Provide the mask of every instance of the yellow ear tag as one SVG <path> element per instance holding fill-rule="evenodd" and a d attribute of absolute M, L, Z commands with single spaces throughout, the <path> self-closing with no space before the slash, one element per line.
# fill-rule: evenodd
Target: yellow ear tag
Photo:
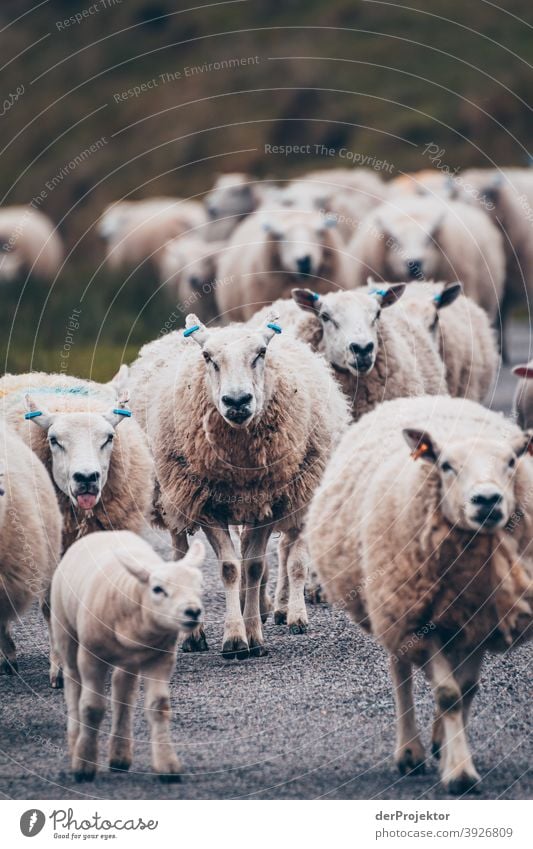
<path fill-rule="evenodd" d="M 421 457 L 428 451 L 429 447 L 427 443 L 422 443 L 410 454 L 415 461 Z"/>

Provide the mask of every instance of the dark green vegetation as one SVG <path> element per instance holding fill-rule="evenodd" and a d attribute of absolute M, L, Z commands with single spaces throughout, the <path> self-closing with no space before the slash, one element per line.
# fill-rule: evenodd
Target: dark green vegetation
<path fill-rule="evenodd" d="M 53 0 L 39 4 L 22 0 L 3 0 L 0 11 L 3 99 L 25 88 L 4 114 L 0 166 L 3 204 L 27 202 L 45 192 L 41 207 L 58 223 L 69 253 L 66 266 L 50 292 L 32 280 L 19 299 L 20 286 L 6 293 L 0 318 L 2 343 L 9 348 L 2 360 L 11 370 L 32 367 L 58 368 L 71 309 L 83 309 L 69 360 L 70 371 L 108 378 L 128 345 L 127 358 L 143 340 L 156 335 L 174 308 L 162 294 L 151 297 L 156 289 L 148 274 L 118 280 L 97 270 L 102 257 L 93 229 L 99 212 L 111 199 L 159 194 L 200 195 L 210 187 L 215 171 L 250 170 L 263 177 L 286 176 L 319 165 L 351 164 L 337 156 L 316 156 L 315 144 L 389 161 L 391 174 L 429 165 L 422 149 L 430 141 L 444 148 L 442 159 L 450 168 L 478 165 L 525 163 L 533 121 L 527 98 L 531 90 L 532 28 L 529 0 L 502 0 L 503 9 L 482 0 L 416 0 L 403 7 L 395 2 L 359 2 L 355 0 L 237 0 L 184 12 L 184 8 L 202 3 L 177 3 L 172 0 Z M 309 156 L 265 155 L 265 144 L 310 144 Z M 72 168 L 68 165 L 101 138 L 99 148 Z M 64 24 L 65 19 L 95 7 L 80 23 Z M 145 84 L 139 96 L 123 96 L 124 91 Z M 226 62 L 222 69 L 201 66 Z"/>

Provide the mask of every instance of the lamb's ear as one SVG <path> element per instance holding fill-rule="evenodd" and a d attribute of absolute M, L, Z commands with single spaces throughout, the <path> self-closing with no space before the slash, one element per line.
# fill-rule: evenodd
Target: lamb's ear
<path fill-rule="evenodd" d="M 321 305 L 321 299 L 319 295 L 311 290 L 306 288 L 294 288 L 291 292 L 292 297 L 296 304 L 303 310 L 312 312 L 318 315 Z"/>
<path fill-rule="evenodd" d="M 151 573 L 135 559 L 131 557 L 130 553 L 126 551 L 121 552 L 120 550 L 116 552 L 117 558 L 123 567 L 142 584 L 147 584 Z"/>
<path fill-rule="evenodd" d="M 533 363 L 529 364 L 523 364 L 515 366 L 512 370 L 512 373 L 516 376 L 520 378 L 527 379 L 533 379 Z"/>
<path fill-rule="evenodd" d="M 282 333 L 282 327 L 278 324 L 279 314 L 273 309 L 269 314 L 265 323 L 260 329 L 266 345 L 268 345 L 273 337 Z"/>
<path fill-rule="evenodd" d="M 512 443 L 511 443 L 513 450 L 517 457 L 520 457 L 527 452 L 533 456 L 533 429 L 530 428 L 526 430 L 521 434 L 513 439 Z"/>
<path fill-rule="evenodd" d="M 206 552 L 205 545 L 199 540 L 194 540 L 188 551 L 183 558 L 179 561 L 180 565 L 191 566 L 191 567 L 200 568 L 204 563 Z"/>
<path fill-rule="evenodd" d="M 438 310 L 451 305 L 463 292 L 463 287 L 461 282 L 454 282 L 453 283 L 449 283 L 443 288 L 441 292 L 434 296 L 433 300 L 436 308 Z"/>
<path fill-rule="evenodd" d="M 129 393 L 128 389 L 122 389 L 118 396 L 116 406 L 106 413 L 105 412 L 104 417 L 115 429 L 125 418 L 129 418 L 132 416 L 132 412 L 127 406 L 129 402 Z"/>
<path fill-rule="evenodd" d="M 399 298 L 403 295 L 406 289 L 406 283 L 401 283 L 397 284 L 393 284 L 371 290 L 371 294 L 375 295 L 379 302 L 381 307 L 385 308 L 390 306 L 397 302 Z"/>
<path fill-rule="evenodd" d="M 48 430 L 52 423 L 53 423 L 54 417 L 50 412 L 43 407 L 37 404 L 29 394 L 25 394 L 25 399 L 27 411 L 24 417 L 32 421 L 44 430 Z"/>
<path fill-rule="evenodd" d="M 404 438 L 411 450 L 413 459 L 422 459 L 427 462 L 433 464 L 438 461 L 439 451 L 430 435 L 424 430 L 408 428 L 402 431 Z"/>
<path fill-rule="evenodd" d="M 123 391 L 127 389 L 129 378 L 129 368 L 126 364 L 122 364 L 117 372 L 113 377 L 113 378 L 106 384 L 116 389 L 117 393 L 121 393 Z"/>
<path fill-rule="evenodd" d="M 209 332 L 203 323 L 198 319 L 196 315 L 191 313 L 187 315 L 185 322 L 186 329 L 182 332 L 184 337 L 191 337 L 203 348 L 209 336 Z"/>

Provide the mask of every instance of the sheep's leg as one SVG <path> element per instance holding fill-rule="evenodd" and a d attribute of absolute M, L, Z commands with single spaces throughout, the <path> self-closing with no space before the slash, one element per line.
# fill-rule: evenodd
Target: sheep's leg
<path fill-rule="evenodd" d="M 112 727 L 110 740 L 109 761 L 110 769 L 114 771 L 127 771 L 132 764 L 133 742 L 133 711 L 138 693 L 138 672 L 129 671 L 119 668 L 115 668 L 112 675 Z"/>
<path fill-rule="evenodd" d="M 246 589 L 244 613 L 244 617 L 250 656 L 264 656 L 267 652 L 264 645 L 261 616 L 261 586 L 265 569 L 265 557 L 266 549 L 271 530 L 268 525 L 246 529 L 242 536 L 241 541 L 243 568 L 246 574 Z"/>
<path fill-rule="evenodd" d="M 462 697 L 463 720 L 466 728 L 468 720 L 471 704 L 478 689 L 478 681 L 484 654 L 483 649 L 478 649 L 470 654 L 468 658 L 462 660 L 455 670 L 455 677 L 461 689 Z M 443 741 L 443 727 L 442 718 L 440 713 L 437 709 L 434 719 L 432 737 L 432 753 L 436 758 L 440 758 L 440 752 Z"/>
<path fill-rule="evenodd" d="M 189 635 L 183 642 L 181 646 L 183 653 L 208 651 L 208 644 L 205 635 L 204 627 L 201 625 L 191 631 Z M 189 547 L 187 534 L 186 530 L 178 531 L 172 530 L 171 535 L 175 557 L 179 559 L 183 558 L 187 552 Z"/>
<path fill-rule="evenodd" d="M 263 572 L 260 586 L 260 611 L 262 624 L 265 624 L 272 609 L 273 605 L 268 589 L 269 569 L 266 554 L 263 560 L 264 564 Z"/>
<path fill-rule="evenodd" d="M 442 727 L 441 770 L 441 780 L 446 790 L 453 794 L 462 794 L 471 789 L 479 780 L 479 776 L 473 764 L 467 741 L 464 724 L 461 688 L 456 679 L 452 666 L 439 647 L 435 646 L 428 665 L 428 670 Z"/>
<path fill-rule="evenodd" d="M 50 589 L 49 587 L 40 602 L 41 610 L 47 626 L 49 639 L 50 653 L 50 659 L 49 680 L 51 688 L 59 689 L 63 689 L 63 676 L 57 652 L 51 626 L 51 616 Z"/>
<path fill-rule="evenodd" d="M 105 701 L 104 690 L 107 666 L 80 645 L 78 652 L 77 663 L 81 679 L 81 693 L 79 701 L 79 732 L 75 746 L 72 762 L 72 767 L 76 781 L 92 781 L 95 777 L 98 753 L 98 745 L 97 741 L 99 728 L 105 712 Z"/>
<path fill-rule="evenodd" d="M 305 633 L 308 628 L 308 620 L 304 593 L 307 574 L 307 564 L 308 556 L 306 547 L 300 535 L 300 529 L 293 529 L 286 536 L 291 538 L 292 542 L 289 548 L 287 560 L 287 569 L 289 585 L 289 596 L 287 616 L 287 623 L 291 634 Z"/>
<path fill-rule="evenodd" d="M 240 604 L 241 565 L 232 542 L 227 525 L 205 525 L 204 531 L 221 565 L 221 572 L 226 598 L 226 612 L 222 651 L 223 656 L 227 659 L 237 658 L 242 660 L 248 657 L 249 652 L 245 626 Z"/>
<path fill-rule="evenodd" d="M 15 644 L 9 632 L 7 623 L 2 622 L 0 625 L 0 650 L 2 654 L 2 660 L 0 664 L 0 675 L 12 675 L 19 670 L 16 657 L 16 649 Z"/>
<path fill-rule="evenodd" d="M 161 781 L 168 782 L 181 782 L 181 765 L 171 741 L 170 731 L 171 708 L 170 703 L 169 682 L 175 662 L 175 653 L 171 652 L 159 657 L 151 663 L 144 666 L 141 671 L 144 679 L 145 699 L 145 713 L 150 729 L 152 760 L 153 770 L 158 774 Z"/>
<path fill-rule="evenodd" d="M 278 546 L 278 572 L 275 596 L 274 609 L 274 623 L 278 625 L 287 623 L 287 615 L 289 595 L 289 585 L 287 569 L 287 563 L 289 548 L 289 543 L 286 544 L 285 535 L 282 534 Z"/>
<path fill-rule="evenodd" d="M 416 720 L 412 688 L 412 666 L 410 662 L 394 657 L 390 657 L 390 671 L 393 683 L 396 709 L 396 742 L 395 761 L 401 774 L 416 773 L 424 772 L 425 767 L 425 753 L 420 738 Z"/>
<path fill-rule="evenodd" d="M 63 673 L 64 675 L 64 690 L 68 716 L 67 723 L 67 735 L 69 754 L 73 757 L 80 729 L 79 714 L 79 701 L 81 693 L 81 684 L 75 656 L 76 648 L 74 648 L 72 663 L 66 660 Z"/>

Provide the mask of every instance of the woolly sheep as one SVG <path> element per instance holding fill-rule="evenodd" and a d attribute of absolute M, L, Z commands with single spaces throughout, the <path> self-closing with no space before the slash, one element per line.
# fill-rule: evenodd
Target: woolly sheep
<path fill-rule="evenodd" d="M 126 268 L 135 268 L 146 261 L 157 268 L 157 264 L 159 253 L 167 241 L 190 232 L 201 233 L 207 220 L 201 202 L 176 198 L 164 197 L 138 201 L 123 201 L 112 204 L 105 209 L 99 221 L 97 229 L 106 246 L 106 259 L 110 268 L 116 271 Z"/>
<path fill-rule="evenodd" d="M 323 293 L 340 288 L 349 288 L 352 275 L 349 261 L 333 219 L 313 210 L 277 209 L 259 211 L 245 220 L 236 230 L 227 248 L 220 258 L 218 272 L 220 280 L 227 282 L 217 288 L 216 296 L 220 311 L 226 318 L 247 320 L 263 306 L 279 298 L 290 296 L 290 289 L 298 281 L 305 280 L 318 292 Z"/>
<path fill-rule="evenodd" d="M 533 531 L 533 509 L 529 495 L 533 486 L 533 461 L 524 454 L 531 449 L 532 433 L 524 434 L 513 423 L 471 401 L 442 396 L 388 401 L 350 428 L 330 462 L 308 512 L 306 541 L 328 599 L 344 608 L 355 621 L 376 637 L 389 653 L 396 700 L 397 722 L 396 762 L 402 773 L 420 771 L 424 765 L 424 752 L 416 726 L 411 684 L 411 664 L 423 667 L 433 687 L 437 711 L 433 731 L 433 753 L 440 758 L 441 778 L 447 792 L 464 793 L 479 780 L 468 748 L 465 726 L 485 651 L 506 651 L 531 635 L 533 594 L 531 542 Z"/>
<path fill-rule="evenodd" d="M 227 240 L 240 222 L 266 200 L 274 189 L 269 186 L 262 185 L 249 175 L 242 173 L 231 173 L 219 175 L 212 189 L 206 196 L 204 201 L 209 219 L 206 235 L 207 241 L 219 241 Z"/>
<path fill-rule="evenodd" d="M 43 462 L 53 481 L 64 522 L 62 547 L 67 548 L 79 535 L 107 528 L 138 530 L 142 528 L 150 511 L 153 494 L 153 463 L 144 434 L 126 408 L 127 396 L 117 397 L 115 385 L 104 385 L 63 375 L 36 373 L 7 375 L 0 379 L 0 411 L 12 427 Z"/>
<path fill-rule="evenodd" d="M 465 397 L 479 402 L 483 401 L 495 381 L 499 364 L 499 356 L 496 336 L 485 311 L 462 293 L 462 285 L 457 282 L 448 284 L 410 283 L 398 308 L 409 321 L 422 322 L 436 345 L 445 365 L 447 390 L 452 396 Z"/>
<path fill-rule="evenodd" d="M 50 629 L 50 587 L 52 576 L 60 557 L 61 531 L 61 517 L 51 482 L 42 464 L 15 433 L 2 424 L 0 431 L 0 529 L 2 544 L 0 559 L 0 674 L 12 675 L 18 669 L 15 645 L 9 632 L 10 621 L 19 617 L 36 596 L 39 600 L 45 619 Z M 52 687 L 61 687 L 61 678 L 53 641 L 50 637 L 50 683 Z"/>
<path fill-rule="evenodd" d="M 218 255 L 225 243 L 221 242 L 207 242 L 195 235 L 188 235 L 169 241 L 162 250 L 158 261 L 160 278 L 166 288 L 171 291 L 185 313 L 194 308 L 202 321 L 207 322 L 214 318 L 217 312 L 215 294 Z"/>
<path fill-rule="evenodd" d="M 57 275 L 63 259 L 63 249 L 61 241 L 52 222 L 42 213 L 29 206 L 14 206 L 0 208 L 0 281 L 7 282 L 29 273 L 49 281 Z"/>
<path fill-rule="evenodd" d="M 522 429 L 533 428 L 533 359 L 527 364 L 518 365 L 513 368 L 513 372 L 517 377 L 521 378 L 517 386 L 513 406 L 514 413 L 518 423 Z"/>
<path fill-rule="evenodd" d="M 409 173 L 405 173 L 395 178 L 388 184 L 389 196 L 396 194 L 437 195 L 444 198 L 453 199 L 457 198 L 458 194 L 453 176 L 444 172 L 433 169 L 426 169 L 417 172 Z"/>
<path fill-rule="evenodd" d="M 225 658 L 259 656 L 265 653 L 262 625 L 271 607 L 266 588 L 265 548 L 272 532 L 280 531 L 279 574 L 274 613 L 276 624 L 287 622 L 291 633 L 305 632 L 308 623 L 304 600 L 305 552 L 299 537 L 305 511 L 332 449 L 349 421 L 347 405 L 324 360 L 311 352 L 307 346 L 279 330 L 272 319 L 257 329 L 242 324 L 207 330 L 193 314 L 185 320 L 191 339 L 177 339 L 177 332 L 147 346 L 131 369 L 133 410 L 147 431 L 154 455 L 159 491 L 158 507 L 179 551 L 186 548 L 186 531 L 201 526 L 219 559 L 226 596 L 226 615 L 222 651 Z M 242 525 L 241 548 L 246 587 L 243 612 L 239 600 L 241 565 L 228 531 L 230 525 Z M 205 650 L 205 639 L 200 632 L 186 649 Z"/>
<path fill-rule="evenodd" d="M 129 531 L 105 531 L 93 533 L 76 542 L 65 554 L 54 576 L 52 589 L 53 633 L 63 665 L 68 719 L 68 741 L 74 775 L 77 782 L 94 780 L 98 758 L 98 733 L 105 711 L 105 686 L 108 670 L 112 666 L 112 725 L 109 756 L 110 770 L 127 771 L 132 763 L 133 712 L 138 693 L 139 676 L 143 676 L 146 719 L 150 726 L 153 769 L 164 782 L 180 781 L 181 765 L 170 740 L 170 706 L 169 683 L 176 662 L 176 643 L 179 632 L 189 633 L 201 620 L 201 575 L 198 568 L 204 560 L 205 550 L 202 542 L 196 541 L 180 562 L 164 562 L 144 540 Z"/>
<path fill-rule="evenodd" d="M 351 404 L 352 417 L 355 421 L 384 400 L 412 395 L 435 394 L 446 391 L 444 368 L 435 343 L 421 323 L 406 320 L 400 311 L 400 305 L 382 312 L 385 308 L 394 305 L 403 294 L 407 286 L 403 283 L 376 288 L 372 286 L 351 291 L 336 292 L 320 296 L 308 289 L 292 289 L 293 304 L 276 301 L 272 308 L 280 313 L 284 327 L 289 327 L 298 338 L 323 355 L 333 368 L 337 381 Z M 260 311 L 250 322 L 255 324 L 264 319 L 266 311 Z"/>
<path fill-rule="evenodd" d="M 484 308 L 492 320 L 496 320 L 503 291 L 504 273 L 504 257 L 501 236 L 485 214 L 476 208 L 456 201 L 445 202 L 435 197 L 406 196 L 394 198 L 371 213 L 360 227 L 349 248 L 356 261 L 355 279 L 361 285 L 368 275 L 387 281 L 421 280 L 462 281 L 466 294 Z"/>

